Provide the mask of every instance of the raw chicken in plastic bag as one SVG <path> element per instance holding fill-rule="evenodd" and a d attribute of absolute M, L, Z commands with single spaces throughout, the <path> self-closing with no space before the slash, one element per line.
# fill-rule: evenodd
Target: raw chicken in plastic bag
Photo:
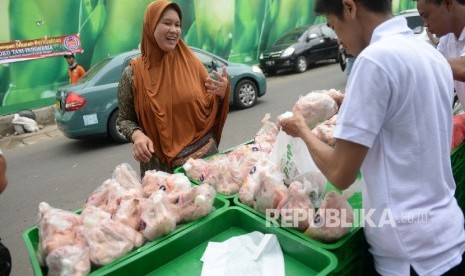
<path fill-rule="evenodd" d="M 279 130 L 274 122 L 270 121 L 270 114 L 266 113 L 264 117 L 261 122 L 262 122 L 262 126 L 259 130 L 255 136 L 254 140 L 255 144 L 258 144 L 260 149 L 265 151 L 266 152 L 270 152 L 273 144 L 274 144 L 277 135 Z"/>
<path fill-rule="evenodd" d="M 38 251 L 37 252 L 39 262 L 41 265 L 45 265 L 45 259 L 51 252 L 63 246 L 74 244 L 77 230 L 78 230 L 78 226 L 82 224 L 82 218 L 78 215 L 72 212 L 52 207 L 47 202 L 41 202 L 39 205 L 39 219 L 38 223 L 39 237 Z"/>
<path fill-rule="evenodd" d="M 317 125 L 312 131 L 320 140 L 327 144 L 331 146 L 335 146 L 336 140 L 333 136 L 333 135 L 336 125 L 337 114 L 336 114 L 329 119 Z"/>
<path fill-rule="evenodd" d="M 337 241 L 349 232 L 354 221 L 354 216 L 352 207 L 347 199 L 351 197 L 354 193 L 359 192 L 363 181 L 363 179 L 357 179 L 353 184 L 346 189 L 340 194 L 335 191 L 329 191 L 325 196 L 323 202 L 318 210 L 315 214 L 309 228 L 305 231 L 305 235 L 322 242 L 332 243 Z"/>
<path fill-rule="evenodd" d="M 186 191 L 179 195 L 177 202 L 175 205 L 176 215 L 176 221 L 181 223 L 186 222 L 192 221 L 200 218 L 208 214 L 212 211 L 213 207 L 214 199 L 216 194 L 216 190 L 212 186 L 208 184 L 202 184 L 200 185 L 191 187 L 190 191 Z"/>
<path fill-rule="evenodd" d="M 81 236 L 86 240 L 89 247 L 90 260 L 93 264 L 98 266 L 107 264 L 130 252 L 135 248 L 142 246 L 145 240 L 141 233 L 138 232 L 129 226 L 118 221 L 112 219 L 110 214 L 94 206 L 89 205 L 82 213 L 83 219 L 83 225 L 77 236 Z"/>
<path fill-rule="evenodd" d="M 136 190 L 141 189 L 141 181 L 137 172 L 133 169 L 131 165 L 127 163 L 122 163 L 118 165 L 117 165 L 113 172 L 112 177 L 112 179 L 119 183 L 121 186 L 127 190 L 136 189 Z"/>
<path fill-rule="evenodd" d="M 138 231 L 140 227 L 141 221 L 140 217 L 142 210 L 142 204 L 143 198 L 135 198 L 131 199 L 125 199 L 121 201 L 116 212 L 112 217 L 112 219 L 120 222 Z"/>
<path fill-rule="evenodd" d="M 166 192 L 160 190 L 153 194 L 149 198 L 144 201 L 141 214 L 141 222 L 140 231 L 146 239 L 151 240 L 155 240 L 155 239 L 171 232 L 175 230 L 176 226 L 176 214 L 174 209 L 167 196 Z"/>
<path fill-rule="evenodd" d="M 251 207 L 257 204 L 257 193 L 263 196 L 263 192 L 259 193 L 259 189 L 264 189 L 263 182 L 273 182 L 277 185 L 281 185 L 285 188 L 283 184 L 284 175 L 282 173 L 276 165 L 267 159 L 262 159 L 257 162 L 250 170 L 248 175 L 247 175 L 241 188 L 239 191 L 239 198 L 241 202 Z M 263 199 L 259 199 L 260 203 Z M 273 202 L 268 204 L 273 205 Z M 276 204 L 275 208 L 279 202 L 279 201 Z M 274 185 L 269 185 L 272 187 Z M 279 196 L 279 200 L 281 199 Z"/>
<path fill-rule="evenodd" d="M 144 197 L 142 187 L 141 185 L 128 185 L 127 186 L 128 182 L 126 182 L 126 188 L 121 184 L 114 179 L 107 179 L 103 184 L 96 188 L 88 198 L 84 206 L 84 208 L 88 205 L 92 205 L 108 212 L 113 215 L 117 211 L 122 200 L 136 198 L 140 198 Z"/>
<path fill-rule="evenodd" d="M 327 93 L 320 91 L 313 91 L 299 98 L 299 99 L 295 104 L 292 109 L 292 113 L 300 112 L 303 116 L 306 122 L 310 129 L 312 129 L 318 124 L 330 118 L 338 112 L 338 106 L 335 100 Z"/>
<path fill-rule="evenodd" d="M 73 245 L 67 245 L 59 248 L 53 251 L 48 255 L 46 259 L 46 263 L 48 268 L 48 276 L 52 276 L 73 275 L 73 276 L 88 275 L 91 269 L 91 264 L 89 256 L 89 251 L 88 247 L 77 246 Z"/>
<path fill-rule="evenodd" d="M 282 226 L 287 226 L 296 228 L 304 232 L 309 226 L 309 214 L 314 214 L 314 206 L 311 201 L 308 195 L 307 187 L 302 183 L 298 181 L 293 181 L 289 186 L 288 191 L 286 195 L 280 202 L 276 209 L 280 213 L 281 223 Z"/>
<path fill-rule="evenodd" d="M 173 174 L 162 171 L 150 170 L 145 173 L 145 175 L 142 180 L 142 185 L 145 198 L 150 196 L 160 190 L 164 191 L 168 193 L 178 193 L 190 189 L 191 185 L 189 178 L 185 175 L 181 173 L 177 173 Z"/>

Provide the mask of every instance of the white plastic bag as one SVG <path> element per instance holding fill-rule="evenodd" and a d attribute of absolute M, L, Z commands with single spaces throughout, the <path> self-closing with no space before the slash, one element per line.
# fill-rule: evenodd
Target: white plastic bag
<path fill-rule="evenodd" d="M 280 276 L 285 276 L 284 260 L 282 251 L 277 238 L 274 234 L 265 234 L 255 231 L 250 233 L 234 237 L 220 243 L 216 242 L 209 242 L 207 247 L 201 259 L 203 263 L 201 276 L 236 276 L 240 275 L 257 276 L 271 275 Z"/>
<path fill-rule="evenodd" d="M 297 177 L 306 174 L 312 175 L 321 173 L 320 171 L 314 162 L 304 141 L 300 138 L 291 136 L 280 130 L 276 138 L 276 140 L 272 150 L 270 153 L 270 160 L 274 162 L 280 167 L 285 176 L 285 183 L 289 184 Z"/>
<path fill-rule="evenodd" d="M 21 128 L 16 126 L 22 126 L 26 132 L 36 132 L 39 130 L 38 125 L 36 121 L 32 119 L 27 117 L 23 117 L 16 113 L 13 118 L 12 121 L 13 126 L 15 127 L 15 131 L 20 129 L 18 128 Z"/>

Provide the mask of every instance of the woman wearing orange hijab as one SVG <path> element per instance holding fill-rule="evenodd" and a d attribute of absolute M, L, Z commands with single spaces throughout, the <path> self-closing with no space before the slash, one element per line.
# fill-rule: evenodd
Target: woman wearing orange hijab
<path fill-rule="evenodd" d="M 157 170 L 172 172 L 174 168 L 183 164 L 189 157 L 199 158 L 218 152 L 218 146 L 229 109 L 230 86 L 225 66 L 221 75 L 214 71 L 217 81 L 211 78 L 203 65 L 185 43 L 180 39 L 182 14 L 180 8 L 176 3 L 160 0 L 149 4 L 145 13 L 142 31 L 141 48 L 141 56 L 137 58 L 124 70 L 118 89 L 119 111 L 118 123 L 122 132 L 133 144 L 133 157 L 140 162 L 141 177 L 148 170 Z"/>

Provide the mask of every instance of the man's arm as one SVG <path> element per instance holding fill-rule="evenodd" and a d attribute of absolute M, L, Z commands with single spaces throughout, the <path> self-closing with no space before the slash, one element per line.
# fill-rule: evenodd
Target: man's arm
<path fill-rule="evenodd" d="M 334 149 L 320 140 L 313 134 L 306 124 L 304 119 L 301 114 L 296 113 L 293 117 L 282 119 L 278 119 L 278 125 L 289 135 L 296 137 L 300 137 L 305 143 L 314 162 L 321 171 L 332 184 L 339 189 L 343 190 L 350 186 L 356 179 L 361 167 L 363 161 L 369 149 L 362 145 L 345 140 L 337 139 Z"/>
<path fill-rule="evenodd" d="M 347 188 L 355 181 L 368 150 L 368 148 L 364 146 L 346 140 L 336 139 L 335 147 L 333 148 L 321 141 L 308 129 L 302 138 L 306 144 L 315 163 L 328 180 L 338 189 L 343 190 Z"/>
<path fill-rule="evenodd" d="M 465 57 L 463 56 L 460 57 L 450 58 L 449 57 L 448 61 L 452 69 L 453 73 L 454 80 L 465 82 Z"/>

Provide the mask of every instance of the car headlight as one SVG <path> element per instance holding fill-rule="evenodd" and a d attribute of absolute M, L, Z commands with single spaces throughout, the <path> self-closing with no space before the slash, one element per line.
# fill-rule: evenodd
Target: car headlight
<path fill-rule="evenodd" d="M 286 49 L 286 51 L 285 49 L 281 55 L 281 57 L 285 57 L 289 56 L 293 54 L 295 50 L 293 47 L 290 47 Z"/>
<path fill-rule="evenodd" d="M 256 73 L 264 73 L 262 71 L 258 66 L 254 65 L 252 67 L 252 71 Z"/>

